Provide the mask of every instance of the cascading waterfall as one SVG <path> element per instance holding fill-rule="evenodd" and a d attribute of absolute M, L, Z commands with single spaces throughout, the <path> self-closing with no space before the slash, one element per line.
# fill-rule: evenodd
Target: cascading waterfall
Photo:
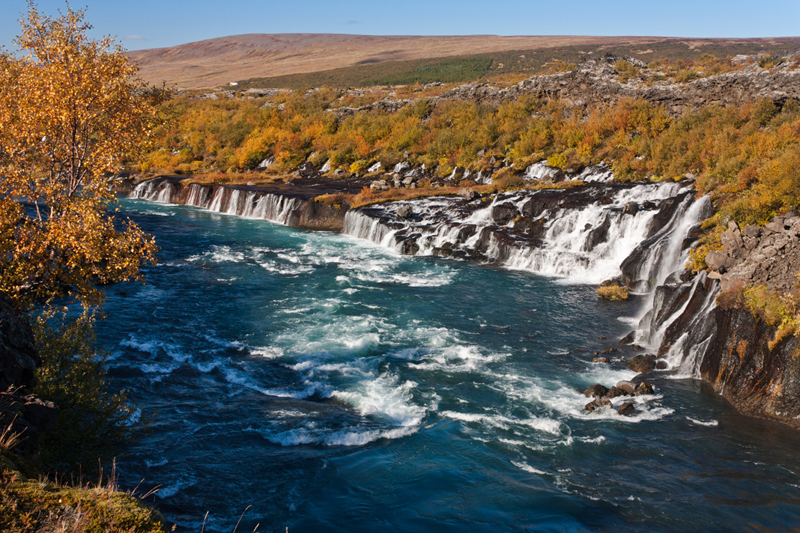
<path fill-rule="evenodd" d="M 689 228 L 696 224 L 700 208 L 689 209 L 696 204 L 688 195 L 662 228 L 654 229 L 652 225 L 658 211 L 654 209 L 625 212 L 624 206 L 632 202 L 640 204 L 664 201 L 690 189 L 675 183 L 643 184 L 617 191 L 608 203 L 594 202 L 579 208 L 556 208 L 542 212 L 534 221 L 542 221 L 544 232 L 539 243 L 517 238 L 500 239 L 499 231 L 510 228 L 512 236 L 517 222 L 511 219 L 503 229 L 492 217 L 493 208 L 506 204 L 513 206 L 516 212 L 524 212 L 526 203 L 536 199 L 537 192 L 521 191 L 498 195 L 488 206 L 475 210 L 465 209 L 461 200 L 452 198 L 432 198 L 384 204 L 379 207 L 347 212 L 344 233 L 400 251 L 411 251 L 416 255 L 429 255 L 442 248 L 478 250 L 487 261 L 499 263 L 508 268 L 524 270 L 561 278 L 574 283 L 598 283 L 619 275 L 622 262 L 645 240 L 656 233 L 659 247 L 645 255 L 649 265 L 644 271 L 645 275 L 662 281 L 681 261 L 681 244 Z M 412 219 L 404 219 L 395 215 L 403 205 L 411 205 L 416 216 Z M 418 245 L 412 249 L 406 245 L 412 240 Z"/>
<path fill-rule="evenodd" d="M 299 217 L 299 212 L 303 206 L 302 200 L 286 196 L 250 191 L 227 187 L 217 187 L 209 199 L 211 187 L 198 184 L 190 184 L 186 196 L 186 205 L 202 208 L 214 212 L 231 215 L 271 221 L 286 225 L 296 224 Z M 177 187 L 168 181 L 156 179 L 141 183 L 134 188 L 129 197 L 157 202 L 170 203 L 177 191 Z"/>
<path fill-rule="evenodd" d="M 174 194 L 176 193 L 177 189 L 173 184 L 166 180 L 159 180 L 155 179 L 143 182 L 137 185 L 129 195 L 130 198 L 135 198 L 162 203 L 172 203 Z"/>
<path fill-rule="evenodd" d="M 205 207 L 208 198 L 209 188 L 198 184 L 190 184 L 187 196 L 186 204 L 196 207 Z"/>

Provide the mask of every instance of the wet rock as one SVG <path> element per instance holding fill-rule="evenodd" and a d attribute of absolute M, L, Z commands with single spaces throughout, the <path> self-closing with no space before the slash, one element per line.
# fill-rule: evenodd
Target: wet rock
<path fill-rule="evenodd" d="M 616 386 L 612 386 L 608 391 L 605 397 L 610 398 L 614 398 L 622 396 L 628 396 L 632 394 Z"/>
<path fill-rule="evenodd" d="M 583 393 L 585 397 L 605 397 L 609 393 L 609 389 L 604 386 L 600 384 L 594 384 L 586 389 Z"/>
<path fill-rule="evenodd" d="M 599 244 L 607 242 L 609 231 L 611 227 L 611 222 L 608 216 L 606 215 L 601 223 L 589 232 L 584 243 L 583 251 L 591 251 Z"/>
<path fill-rule="evenodd" d="M 635 386 L 631 382 L 627 381 L 620 381 L 616 384 L 616 388 L 623 391 L 628 395 L 633 395 L 635 391 Z"/>
<path fill-rule="evenodd" d="M 399 218 L 411 218 L 413 215 L 413 210 L 411 204 L 404 204 L 397 209 L 395 213 Z"/>
<path fill-rule="evenodd" d="M 638 213 L 639 209 L 638 203 L 630 201 L 632 202 L 627 202 L 624 206 L 623 210 L 623 214 L 627 214 L 634 215 Z"/>
<path fill-rule="evenodd" d="M 640 382 L 636 387 L 634 393 L 636 396 L 645 395 L 652 395 L 654 392 L 653 386 L 647 382 Z"/>
<path fill-rule="evenodd" d="M 656 364 L 656 369 L 659 370 L 666 370 L 668 367 L 666 361 L 662 360 L 658 360 Z"/>
<path fill-rule="evenodd" d="M 610 406 L 612 405 L 611 401 L 606 398 L 595 398 L 592 402 L 585 405 L 584 409 L 590 412 L 597 410 L 605 406 Z"/>
<path fill-rule="evenodd" d="M 637 355 L 630 360 L 627 365 L 633 371 L 641 373 L 649 372 L 655 369 L 657 363 L 655 354 L 643 354 L 641 355 Z"/>
<path fill-rule="evenodd" d="M 632 331 L 629 333 L 621 339 L 620 339 L 619 343 L 625 345 L 632 344 L 635 338 L 635 331 Z"/>
<path fill-rule="evenodd" d="M 595 357 L 592 359 L 592 363 L 607 364 L 611 363 L 610 362 L 609 358 L 605 357 Z"/>
<path fill-rule="evenodd" d="M 635 414 L 636 410 L 632 402 L 624 402 L 616 407 L 616 411 L 621 415 L 629 416 Z"/>
<path fill-rule="evenodd" d="M 516 207 L 513 203 L 507 202 L 497 204 L 492 207 L 492 217 L 496 224 L 503 226 L 507 225 L 512 220 L 519 215 Z"/>

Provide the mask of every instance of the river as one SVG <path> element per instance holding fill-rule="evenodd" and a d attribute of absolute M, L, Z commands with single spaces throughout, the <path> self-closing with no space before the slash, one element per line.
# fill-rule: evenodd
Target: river
<path fill-rule="evenodd" d="M 123 486 L 161 487 L 149 500 L 183 531 L 231 531 L 244 511 L 238 531 L 331 531 L 720 531 L 735 530 L 782 531 L 800 525 L 800 436 L 779 424 L 742 416 L 695 380 L 654 376 L 655 395 L 636 397 L 637 413 L 625 417 L 610 409 L 587 414 L 582 389 L 597 382 L 608 386 L 635 375 L 624 364 L 634 353 L 616 341 L 631 330 L 648 298 L 642 296 L 623 303 L 598 300 L 592 285 L 464 261 L 408 256 L 352 236 L 302 230 L 180 206 L 122 199 L 123 211 L 158 239 L 160 263 L 145 269 L 146 284 L 128 283 L 108 287 L 104 321 L 97 326 L 99 342 L 111 350 L 110 375 L 147 418 L 152 416 L 151 432 L 118 460 Z M 615 347 L 610 365 L 591 363 L 594 353 Z"/>

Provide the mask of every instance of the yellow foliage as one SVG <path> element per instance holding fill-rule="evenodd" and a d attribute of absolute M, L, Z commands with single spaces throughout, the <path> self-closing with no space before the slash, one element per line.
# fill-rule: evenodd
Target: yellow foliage
<path fill-rule="evenodd" d="M 628 300 L 629 296 L 627 291 L 625 287 L 619 286 L 607 286 L 603 287 L 599 287 L 596 292 L 601 298 L 612 300 Z"/>
<path fill-rule="evenodd" d="M 148 140 L 159 117 L 158 104 L 166 98 L 166 92 L 151 89 L 135 78 L 136 68 L 110 38 L 93 41 L 85 36 L 90 26 L 83 21 L 83 11 L 68 10 L 55 20 L 40 14 L 31 1 L 16 44 L 27 54 L 20 58 L 0 52 L 0 184 L 0 288 L 22 305 L 56 296 L 71 296 L 86 304 L 98 304 L 103 296 L 94 286 L 137 277 L 141 262 L 153 259 L 154 241 L 132 222 L 116 220 L 105 211 L 114 198 L 110 188 L 121 161 L 135 156 Z"/>

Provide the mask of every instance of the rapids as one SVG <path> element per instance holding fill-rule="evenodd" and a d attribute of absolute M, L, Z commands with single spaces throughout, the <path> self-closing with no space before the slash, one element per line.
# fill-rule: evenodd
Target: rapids
<path fill-rule="evenodd" d="M 207 511 L 206 531 L 230 531 L 247 506 L 239 531 L 330 531 L 642 531 L 727 530 L 733 528 L 786 530 L 800 523 L 800 437 L 782 426 L 740 415 L 696 381 L 659 373 L 654 379 L 655 395 L 636 398 L 638 413 L 626 418 L 609 409 L 587 414 L 582 389 L 596 382 L 608 385 L 634 376 L 623 364 L 634 353 L 616 343 L 638 319 L 652 298 L 649 292 L 624 303 L 599 301 L 588 282 L 621 270 L 582 251 L 575 233 L 547 252 L 574 259 L 571 271 L 524 270 L 516 260 L 488 264 L 398 254 L 389 233 L 367 240 L 349 235 L 299 230 L 260 220 L 292 211 L 272 198 L 260 212 L 250 198 L 250 219 L 226 215 L 247 209 L 247 198 L 207 198 L 198 190 L 192 205 L 220 205 L 213 211 L 123 199 L 122 210 L 158 239 L 161 262 L 145 270 L 147 283 L 109 286 L 105 320 L 98 324 L 98 339 L 112 351 L 110 370 L 115 386 L 125 388 L 146 419 L 152 416 L 152 432 L 119 459 L 123 486 L 161 487 L 152 501 L 180 531 L 199 531 Z M 651 212 L 643 211 L 630 219 L 620 235 L 642 233 Z M 434 239 L 447 235 L 447 223 L 440 218 L 416 234 Z M 632 240 L 623 250 L 601 249 L 596 252 L 620 261 L 638 245 Z M 593 353 L 612 347 L 612 365 L 591 364 Z M 676 232 L 692 207 L 688 203 L 669 225 Z M 626 199 L 620 196 L 604 215 L 614 217 Z M 666 256 L 662 252 L 646 275 L 654 275 Z M 563 227 L 584 228 L 589 223 L 579 218 Z"/>

